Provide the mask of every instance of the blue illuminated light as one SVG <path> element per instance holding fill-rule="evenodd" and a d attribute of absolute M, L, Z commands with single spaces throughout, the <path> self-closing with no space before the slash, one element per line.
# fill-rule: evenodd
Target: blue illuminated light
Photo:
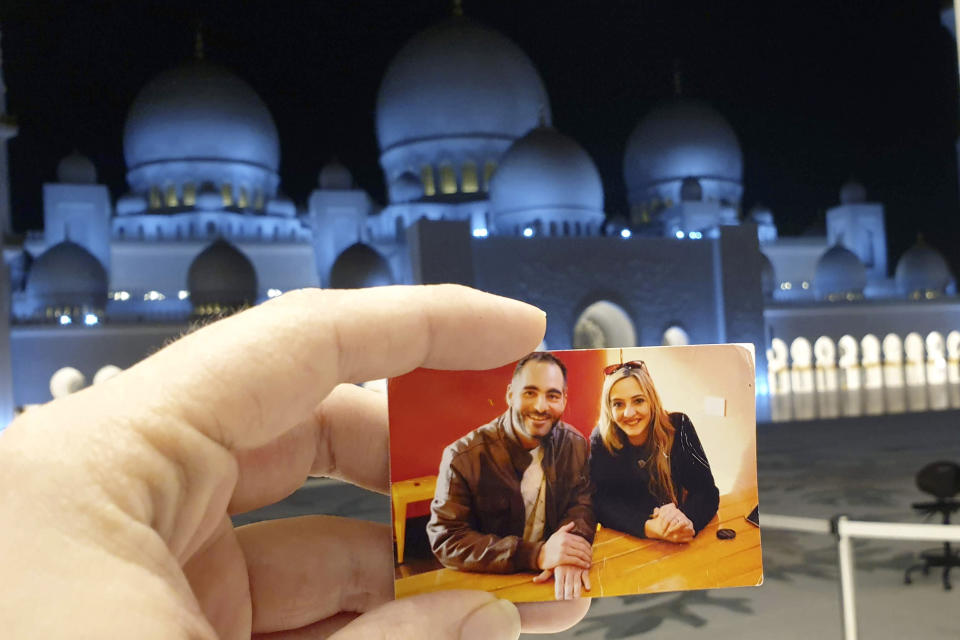
<path fill-rule="evenodd" d="M 72 323 L 72 318 L 68 315 L 64 314 L 59 317 L 59 323 L 62 325 L 68 325 Z"/>
<path fill-rule="evenodd" d="M 488 230 L 485 228 L 475 228 L 472 233 L 473 237 L 480 238 L 486 238 L 488 235 Z"/>
<path fill-rule="evenodd" d="M 679 239 L 683 239 L 685 236 L 684 232 L 681 230 L 677 230 L 675 234 L 676 238 Z"/>
<path fill-rule="evenodd" d="M 530 238 L 534 235 L 534 231 L 532 227 L 528 227 L 524 228 L 522 233 L 524 237 Z"/>
<path fill-rule="evenodd" d="M 702 233 L 698 231 L 693 231 L 689 233 L 689 238 L 692 239 L 701 239 L 702 237 Z"/>
<path fill-rule="evenodd" d="M 629 238 L 633 235 L 632 234 L 630 230 L 625 228 L 626 229 L 621 230 L 620 235 L 621 237 L 625 239 Z"/>
<path fill-rule="evenodd" d="M 90 326 L 98 325 L 99 319 L 96 314 L 91 313 L 87 313 L 84 318 L 85 325 Z"/>

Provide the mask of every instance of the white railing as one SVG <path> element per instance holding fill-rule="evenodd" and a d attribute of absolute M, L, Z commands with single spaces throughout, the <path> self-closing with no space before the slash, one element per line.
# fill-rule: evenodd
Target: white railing
<path fill-rule="evenodd" d="M 914 541 L 960 542 L 960 526 L 956 525 L 872 522 L 851 520 L 841 515 L 831 520 L 771 514 L 761 514 L 760 519 L 761 528 L 811 533 L 833 534 L 837 537 L 842 619 L 845 640 L 857 640 L 858 636 L 855 605 L 854 556 L 851 542 L 853 538 Z"/>

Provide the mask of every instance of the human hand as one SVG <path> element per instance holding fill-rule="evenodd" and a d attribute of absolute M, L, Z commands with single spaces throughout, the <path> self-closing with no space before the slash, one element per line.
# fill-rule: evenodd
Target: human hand
<path fill-rule="evenodd" d="M 589 570 L 592 563 L 592 544 L 581 536 L 570 532 L 574 527 L 574 522 L 568 522 L 552 534 L 541 547 L 538 555 L 537 564 L 538 568 L 545 570 L 552 569 L 562 564 L 567 564 L 581 567 Z"/>
<path fill-rule="evenodd" d="M 692 522 L 675 504 L 669 503 L 655 509 L 651 517 L 645 524 L 645 532 L 648 538 L 654 538 L 677 543 L 686 543 L 691 541 L 696 533 Z"/>
<path fill-rule="evenodd" d="M 547 568 L 532 580 L 536 583 L 544 582 L 553 575 L 555 582 L 555 600 L 569 600 L 581 598 L 581 584 L 588 592 L 591 588 L 589 576 L 590 570 L 570 565 L 560 565 L 551 570 Z"/>
<path fill-rule="evenodd" d="M 106 382 L 22 414 L 0 436 L 0 546 L 7 596 L 0 601 L 0 626 L 8 637 L 218 638 L 228 640 L 269 633 L 271 639 L 337 634 L 336 638 L 461 638 L 479 629 L 485 638 L 516 638 L 519 631 L 555 631 L 572 625 L 585 614 L 590 600 L 515 606 L 481 592 L 441 592 L 393 601 L 393 559 L 389 526 L 322 516 L 265 522 L 233 529 L 228 515 L 273 503 L 297 489 L 307 475 L 329 475 L 384 492 L 388 489 L 386 398 L 347 383 L 397 375 L 421 365 L 436 368 L 490 368 L 524 355 L 543 335 L 544 315 L 529 306 L 457 287 L 443 286 L 350 291 L 297 290 L 197 331 Z"/>

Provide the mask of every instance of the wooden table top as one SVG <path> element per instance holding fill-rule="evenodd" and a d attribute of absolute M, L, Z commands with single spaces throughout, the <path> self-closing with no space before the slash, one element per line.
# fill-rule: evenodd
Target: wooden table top
<path fill-rule="evenodd" d="M 754 586 L 762 583 L 762 562 L 759 529 L 745 521 L 745 517 L 757 504 L 757 491 L 755 487 L 748 490 L 721 496 L 717 515 L 688 545 L 638 538 L 607 528 L 600 528 L 593 544 L 593 564 L 590 574 L 592 589 L 586 596 L 595 597 L 694 589 L 703 589 L 736 586 Z M 445 568 L 395 580 L 395 593 L 398 598 L 416 594 L 449 589 L 472 589 L 488 591 L 514 602 L 554 600 L 553 580 L 540 584 L 533 583 L 534 572 L 511 574 L 484 574 Z M 717 528 L 732 528 L 737 534 L 733 540 L 721 540 L 716 537 Z"/>

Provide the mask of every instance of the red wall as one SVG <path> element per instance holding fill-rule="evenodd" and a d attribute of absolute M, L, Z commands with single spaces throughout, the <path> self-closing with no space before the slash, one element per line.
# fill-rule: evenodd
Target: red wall
<path fill-rule="evenodd" d="M 473 429 L 486 423 L 506 410 L 506 387 L 510 381 L 515 363 L 496 369 L 481 371 L 445 371 L 419 369 L 400 377 L 389 380 L 388 389 L 390 423 L 391 481 L 397 481 L 427 475 L 436 475 L 443 449 Z M 554 352 L 568 368 L 568 399 L 563 419 L 588 437 L 598 419 L 605 358 L 604 351 L 578 351 Z M 407 517 L 426 514 L 426 506 L 411 506 Z"/>

